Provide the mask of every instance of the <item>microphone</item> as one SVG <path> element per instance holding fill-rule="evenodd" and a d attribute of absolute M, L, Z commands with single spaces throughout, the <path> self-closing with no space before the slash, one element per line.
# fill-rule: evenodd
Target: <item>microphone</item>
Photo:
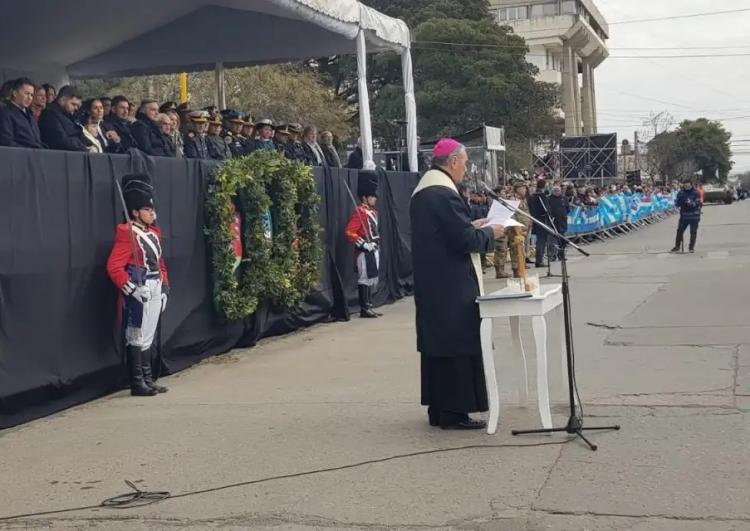
<path fill-rule="evenodd" d="M 478 181 L 478 182 L 480 186 L 483 190 L 486 193 L 491 197 L 496 200 L 500 199 L 498 195 L 483 181 Z"/>

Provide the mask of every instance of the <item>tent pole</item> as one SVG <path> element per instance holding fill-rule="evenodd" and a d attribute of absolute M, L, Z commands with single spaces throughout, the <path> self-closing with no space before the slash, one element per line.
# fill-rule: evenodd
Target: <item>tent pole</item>
<path fill-rule="evenodd" d="M 215 96 L 215 105 L 221 110 L 226 108 L 225 84 L 224 67 L 222 62 L 216 63 L 215 72 L 216 91 Z"/>
<path fill-rule="evenodd" d="M 363 168 L 371 170 L 376 168 L 373 159 L 373 144 L 369 100 L 369 96 L 367 84 L 367 61 L 366 46 L 364 30 L 360 27 L 357 37 L 358 90 L 359 104 L 361 146 L 363 157 Z"/>
<path fill-rule="evenodd" d="M 419 172 L 418 161 L 417 122 L 417 115 L 414 88 L 412 61 L 410 47 L 408 47 L 401 53 L 402 65 L 402 73 L 404 88 L 405 106 L 407 126 L 407 138 L 409 169 L 412 172 Z"/>

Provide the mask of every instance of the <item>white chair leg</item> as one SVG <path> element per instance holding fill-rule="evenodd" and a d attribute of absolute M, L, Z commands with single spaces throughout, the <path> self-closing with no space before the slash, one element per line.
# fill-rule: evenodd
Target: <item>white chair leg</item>
<path fill-rule="evenodd" d="M 534 316 L 532 319 L 532 325 L 535 341 L 537 357 L 537 391 L 539 411 L 543 427 L 546 429 L 552 428 L 552 424 L 549 400 L 549 395 L 547 365 L 547 350 L 546 346 L 547 334 L 547 326 L 545 317 L 541 316 Z"/>
<path fill-rule="evenodd" d="M 528 373 L 526 357 L 522 342 L 520 328 L 520 317 L 514 316 L 509 317 L 511 336 L 514 353 L 514 358 L 516 362 L 521 361 L 523 370 L 523 380 L 518 383 L 518 397 L 520 405 L 526 405 L 528 398 Z"/>
<path fill-rule="evenodd" d="M 487 434 L 494 434 L 497 428 L 499 417 L 499 395 L 495 365 L 492 338 L 492 318 L 482 319 L 480 330 L 480 334 L 482 351 L 482 356 L 489 406 L 489 416 L 487 424 Z"/>

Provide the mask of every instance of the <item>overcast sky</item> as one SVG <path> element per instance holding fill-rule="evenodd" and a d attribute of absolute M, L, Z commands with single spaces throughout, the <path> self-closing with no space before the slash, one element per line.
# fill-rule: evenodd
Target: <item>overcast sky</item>
<path fill-rule="evenodd" d="M 715 119 L 730 119 L 722 123 L 733 133 L 733 141 L 748 140 L 733 144 L 733 151 L 745 151 L 734 155 L 734 171 L 750 171 L 750 11 L 746 12 L 686 19 L 632 24 L 614 24 L 610 26 L 610 56 L 596 70 L 596 83 L 599 132 L 617 131 L 619 143 L 623 138 L 633 139 L 633 133 L 644 128 L 638 125 L 651 112 L 669 111 L 678 121 L 700 117 Z M 594 0 L 608 22 L 745 8 L 750 8 L 750 0 Z M 679 59 L 615 59 L 616 55 L 696 55 L 729 53 L 749 55 L 742 57 L 683 58 Z M 723 47 L 738 46 L 733 49 L 640 50 L 624 48 L 679 47 Z"/>

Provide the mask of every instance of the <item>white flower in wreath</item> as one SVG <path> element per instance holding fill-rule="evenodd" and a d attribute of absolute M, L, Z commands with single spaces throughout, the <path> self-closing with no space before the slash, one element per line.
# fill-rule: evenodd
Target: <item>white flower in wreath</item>
<path fill-rule="evenodd" d="M 270 210 L 266 210 L 263 217 L 264 235 L 265 239 L 269 242 L 271 242 L 273 237 L 272 226 L 272 219 Z"/>

